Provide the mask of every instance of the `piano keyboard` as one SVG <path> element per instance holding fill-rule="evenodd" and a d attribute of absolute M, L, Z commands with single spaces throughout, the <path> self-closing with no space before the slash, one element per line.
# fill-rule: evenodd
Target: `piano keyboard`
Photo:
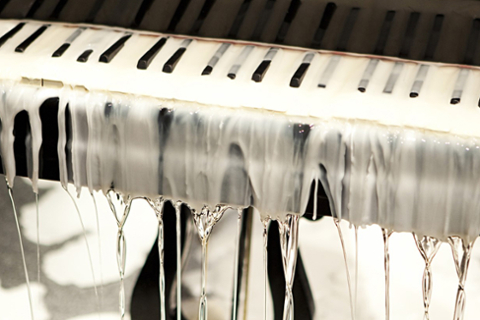
<path fill-rule="evenodd" d="M 0 11 L 0 91 L 3 97 L 0 103 L 2 168 L 11 186 L 18 169 L 30 177 L 35 191 L 44 163 L 42 145 L 45 126 L 58 130 L 56 157 L 62 186 L 72 182 L 80 193 L 83 188 L 120 193 L 132 197 L 165 198 L 183 202 L 191 208 L 206 260 L 206 240 L 227 206 L 242 208 L 254 206 L 264 220 L 277 219 L 282 245 L 287 296 L 291 296 L 296 257 L 298 216 L 306 211 L 314 184 L 316 196 L 319 181 L 336 223 L 342 218 L 358 226 L 376 224 L 382 227 L 385 244 L 385 267 L 388 271 L 388 238 L 392 230 L 432 236 L 452 243 L 452 248 L 460 244 L 471 246 L 480 232 L 479 157 L 480 57 L 477 51 L 480 28 L 476 3 L 448 2 L 440 7 L 434 1 L 380 1 L 374 5 L 344 1 L 284 0 L 176 1 L 65 0 L 1 2 Z M 56 106 L 54 116 L 44 117 L 46 100 Z M 23 161 L 17 154 L 19 137 L 24 137 Z M 456 307 L 461 304 L 464 276 L 460 282 Z M 199 313 L 206 312 L 206 295 L 202 294 Z M 118 238 L 124 241 L 119 216 Z M 25 133 L 15 130 L 23 124 Z"/>
<path fill-rule="evenodd" d="M 324 119 L 336 118 L 365 120 L 387 125 L 409 126 L 467 136 L 479 137 L 478 120 L 480 89 L 480 73 L 476 68 L 396 59 L 373 56 L 369 57 L 323 51 L 310 51 L 303 49 L 253 43 L 213 41 L 169 35 L 157 35 L 110 28 L 94 28 L 32 22 L 1 21 L 2 40 L 0 69 L 4 79 L 42 79 L 74 86 L 83 86 L 89 90 L 111 91 L 235 108 L 242 107 L 268 110 L 296 116 L 306 116 Z"/>

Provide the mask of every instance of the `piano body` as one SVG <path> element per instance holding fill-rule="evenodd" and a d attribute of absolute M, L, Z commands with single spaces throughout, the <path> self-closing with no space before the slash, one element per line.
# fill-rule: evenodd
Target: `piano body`
<path fill-rule="evenodd" d="M 164 208 L 163 219 L 178 218 L 164 223 L 164 231 L 176 229 L 164 250 L 186 249 L 186 238 L 179 231 L 186 231 L 191 212 L 204 245 L 227 206 L 241 209 L 254 207 L 265 221 L 272 219 L 269 230 L 281 250 L 285 278 L 277 283 L 269 273 L 275 308 L 275 319 L 282 319 L 284 291 L 273 293 L 275 287 L 304 293 L 297 309 L 285 305 L 285 314 L 308 310 L 295 316 L 313 318 L 307 279 L 293 290 L 293 275 L 304 272 L 295 250 L 289 256 L 287 247 L 296 248 L 299 215 L 315 220 L 326 215 L 360 226 L 380 225 L 388 239 L 390 232 L 413 232 L 422 239 L 447 241 L 470 248 L 480 231 L 480 171 L 479 144 L 480 52 L 477 47 L 480 33 L 480 4 L 476 1 L 354 1 L 280 0 L 131 1 L 121 0 L 5 0 L 0 3 L 1 145 L 2 172 L 12 187 L 16 175 L 29 177 L 36 193 L 38 179 L 58 180 L 64 186 L 72 182 L 79 192 L 84 188 L 121 194 L 127 207 L 133 198 L 149 198 L 154 209 Z M 175 295 L 174 285 L 178 262 L 165 260 L 166 301 Z M 243 210 L 239 242 L 246 246 L 252 211 Z M 249 254 L 239 249 L 236 269 Z M 166 318 L 177 318 L 176 309 L 167 310 Z M 169 199 L 173 205 L 165 204 L 158 199 Z M 243 282 L 241 272 L 235 274 L 239 282 Z M 277 276 L 284 277 L 281 269 L 276 268 Z M 462 266 L 468 267 L 468 254 Z"/>

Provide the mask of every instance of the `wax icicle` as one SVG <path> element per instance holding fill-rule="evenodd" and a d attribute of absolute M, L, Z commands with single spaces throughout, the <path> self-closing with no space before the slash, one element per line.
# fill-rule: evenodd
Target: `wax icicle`
<path fill-rule="evenodd" d="M 30 284 L 27 267 L 25 255 L 22 238 L 20 226 L 13 194 L 13 191 L 7 181 L 7 187 L 15 219 L 16 226 L 19 239 L 19 242 L 22 259 L 27 289 L 29 303 L 31 320 L 34 320 L 34 314 L 32 300 Z"/>
<path fill-rule="evenodd" d="M 36 234 L 37 240 L 36 238 L 37 244 L 37 249 L 36 247 L 37 253 L 36 251 L 37 257 L 37 281 L 40 282 L 41 280 L 41 272 L 40 251 L 40 224 L 39 219 L 40 221 L 39 212 L 39 195 L 36 191 L 35 194 L 36 214 Z"/>
<path fill-rule="evenodd" d="M 232 307 L 232 311 L 231 320 L 237 320 L 238 314 L 238 306 L 239 290 L 238 292 L 239 284 L 238 278 L 239 272 L 239 261 L 240 247 L 241 237 L 242 215 L 243 210 L 239 208 L 237 211 L 237 225 L 235 241 L 235 245 L 234 268 L 234 279 L 233 292 Z"/>
<path fill-rule="evenodd" d="M 448 238 L 448 241 L 451 247 L 457 274 L 459 280 L 456 299 L 455 306 L 454 316 L 454 320 L 462 320 L 464 317 L 465 305 L 466 301 L 465 292 L 465 286 L 471 255 L 472 250 L 475 240 L 471 241 L 466 241 L 465 239 L 458 237 L 454 236 Z"/>
<path fill-rule="evenodd" d="M 286 286 L 285 291 L 285 300 L 284 305 L 283 320 L 293 320 L 294 318 L 293 284 L 297 260 L 298 248 L 298 243 L 299 215 L 288 215 L 284 221 L 278 221 L 283 266 Z"/>
<path fill-rule="evenodd" d="M 160 320 L 165 320 L 166 318 L 165 288 L 165 276 L 164 267 L 165 263 L 164 258 L 164 229 L 163 218 L 164 206 L 165 200 L 161 197 L 154 201 L 147 199 L 148 202 L 153 209 L 156 215 L 158 222 L 158 238 L 157 243 L 159 258 L 159 292 Z"/>
<path fill-rule="evenodd" d="M 103 258 L 101 247 L 101 231 L 99 217 L 98 208 L 95 196 L 93 192 L 90 193 L 93 202 L 95 213 L 96 224 L 97 234 L 97 242 L 99 258 L 100 280 L 100 311 L 102 310 L 103 302 L 103 285 L 104 287 L 103 278 L 103 269 L 102 256 Z"/>
<path fill-rule="evenodd" d="M 202 248 L 201 257 L 202 272 L 201 273 L 201 295 L 199 305 L 199 313 L 198 320 L 207 320 L 207 297 L 206 293 L 207 273 L 207 258 L 208 240 L 214 226 L 222 217 L 225 212 L 228 208 L 227 206 L 217 205 L 212 211 L 208 206 L 204 206 L 200 212 L 192 210 L 194 222 L 200 239 Z"/>
<path fill-rule="evenodd" d="M 182 295 L 181 291 L 182 283 L 181 278 L 182 280 L 182 255 L 181 236 L 182 238 L 181 229 L 181 214 L 182 202 L 178 200 L 175 204 L 176 220 L 176 252 L 177 278 L 176 282 L 177 286 L 176 288 L 177 320 L 182 320 L 182 305 L 181 301 Z"/>
<path fill-rule="evenodd" d="M 130 212 L 132 199 L 128 196 L 124 197 L 112 190 L 109 190 L 106 195 L 110 208 L 116 220 L 118 229 L 117 232 L 117 248 L 116 250 L 117 264 L 120 277 L 119 303 L 120 315 L 122 320 L 125 318 L 125 294 L 124 281 L 126 261 L 126 242 L 124 232 L 124 226 Z"/>
<path fill-rule="evenodd" d="M 67 186 L 63 186 L 64 190 L 66 191 L 73 203 L 82 229 L 88 257 L 92 276 L 94 287 L 95 297 L 96 295 L 97 308 L 99 311 L 100 307 L 100 303 L 97 286 L 94 270 L 91 252 L 87 237 L 87 235 L 84 223 L 79 209 L 77 203 L 71 193 L 68 191 Z"/>
<path fill-rule="evenodd" d="M 267 286 L 268 278 L 268 229 L 270 220 L 264 219 L 262 220 L 263 230 L 263 254 L 264 286 L 264 320 L 267 320 L 268 317 L 267 312 L 267 304 L 268 284 Z"/>
<path fill-rule="evenodd" d="M 393 232 L 392 230 L 387 230 L 389 229 L 382 228 L 382 232 L 384 245 L 384 261 L 385 283 L 385 319 L 388 320 L 390 319 L 390 267 L 389 244 L 389 239 Z"/>
<path fill-rule="evenodd" d="M 344 239 L 340 224 L 340 220 L 337 218 L 333 218 L 333 220 L 338 232 L 341 244 L 344 260 L 346 272 L 349 295 L 350 306 L 351 316 L 352 320 L 355 320 L 355 316 L 354 301 L 353 297 L 352 290 L 351 278 L 349 269 L 348 264 L 346 250 Z"/>
<path fill-rule="evenodd" d="M 428 236 L 420 236 L 415 233 L 414 232 L 413 236 L 418 249 L 421 255 L 425 262 L 425 266 L 424 273 L 422 279 L 422 287 L 424 307 L 424 320 L 429 320 L 429 308 L 430 306 L 433 287 L 433 282 L 431 266 L 433 260 L 439 249 L 441 245 L 441 241 L 436 238 Z"/>

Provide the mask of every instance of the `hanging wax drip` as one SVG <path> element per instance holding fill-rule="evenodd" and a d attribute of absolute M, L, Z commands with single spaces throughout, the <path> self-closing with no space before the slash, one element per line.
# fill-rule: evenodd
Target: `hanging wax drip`
<path fill-rule="evenodd" d="M 263 274 L 264 280 L 264 320 L 267 320 L 268 317 L 267 312 L 267 306 L 268 274 L 268 228 L 270 223 L 270 219 L 262 219 L 261 221 L 263 226 L 263 230 L 262 234 L 263 240 L 263 266 L 264 276 Z"/>
<path fill-rule="evenodd" d="M 456 298 L 455 308 L 454 315 L 454 320 L 462 320 L 464 317 L 465 305 L 466 301 L 465 292 L 465 284 L 473 246 L 475 241 L 475 239 L 472 241 L 468 241 L 461 237 L 451 236 L 453 237 L 448 237 L 448 241 L 451 247 L 457 274 L 459 280 Z"/>
<path fill-rule="evenodd" d="M 100 280 L 100 311 L 102 310 L 103 304 L 103 289 L 104 285 L 103 278 L 103 269 L 102 256 L 103 258 L 101 247 L 101 230 L 100 226 L 98 209 L 96 199 L 93 192 L 90 193 L 90 194 L 92 198 L 94 206 L 96 223 L 97 235 L 97 242 L 99 258 Z"/>
<path fill-rule="evenodd" d="M 202 248 L 201 261 L 202 268 L 201 279 L 201 295 L 199 305 L 199 320 L 207 320 L 207 297 L 206 293 L 207 271 L 207 250 L 209 237 L 215 224 L 221 219 L 228 207 L 223 205 L 217 205 L 212 211 L 208 206 L 204 206 L 200 212 L 193 209 L 192 210 L 194 222 L 200 239 Z"/>
<path fill-rule="evenodd" d="M 164 228 L 163 219 L 164 205 L 165 201 L 162 196 L 154 201 L 147 199 L 147 201 L 153 209 L 156 215 L 158 222 L 158 240 L 159 268 L 159 287 L 160 309 L 160 319 L 165 320 L 166 318 L 165 288 L 165 283 L 164 260 Z"/>
<path fill-rule="evenodd" d="M 385 283 L 385 319 L 388 320 L 390 319 L 390 267 L 389 244 L 389 239 L 393 232 L 393 230 L 389 230 L 385 228 L 382 228 L 382 232 L 384 245 L 384 261 Z"/>
<path fill-rule="evenodd" d="M 81 226 L 85 243 L 91 271 L 93 282 L 95 295 L 96 297 L 97 309 L 100 310 L 100 303 L 97 285 L 94 270 L 91 252 L 87 237 L 87 235 L 84 223 L 79 209 L 77 203 L 75 199 L 68 190 L 66 186 L 62 186 L 69 196 L 73 203 L 79 219 Z"/>
<path fill-rule="evenodd" d="M 40 251 L 40 237 L 39 233 L 40 229 L 40 225 L 39 218 L 40 220 L 39 213 L 39 195 L 36 191 L 35 194 L 36 216 L 36 234 L 37 240 L 36 238 L 37 243 L 36 247 L 37 261 L 37 280 L 40 284 L 41 278 L 41 272 Z"/>
<path fill-rule="evenodd" d="M 128 196 L 124 197 L 110 189 L 106 194 L 109 205 L 117 223 L 118 230 L 117 231 L 117 251 L 116 249 L 117 264 L 120 277 L 119 304 L 121 319 L 123 320 L 125 316 L 125 294 L 124 281 L 126 261 L 126 242 L 124 232 L 124 226 L 130 212 L 132 199 Z"/>
<path fill-rule="evenodd" d="M 181 235 L 182 237 L 181 230 L 181 212 L 182 202 L 178 200 L 175 204 L 176 220 L 176 254 L 177 276 L 176 274 L 177 279 L 176 283 L 177 313 L 177 320 L 182 320 L 181 296 L 182 298 L 181 289 L 182 283 L 181 279 L 182 275 L 182 258 Z"/>
<path fill-rule="evenodd" d="M 21 231 L 17 212 L 12 189 L 7 180 L 7 187 L 15 219 L 16 226 L 19 239 L 19 242 L 22 259 L 27 289 L 29 303 L 31 320 L 34 320 L 34 314 L 32 300 L 31 290 L 26 261 Z"/>
<path fill-rule="evenodd" d="M 357 308 L 358 288 L 358 284 L 359 264 L 358 266 L 359 261 L 358 257 L 359 253 L 358 245 L 359 245 L 358 237 L 359 227 L 355 225 L 354 227 L 355 235 L 355 282 L 354 301 L 354 315 L 356 318 L 357 314 Z"/>
<path fill-rule="evenodd" d="M 298 248 L 299 215 L 288 215 L 284 221 L 278 221 L 280 238 L 280 242 L 282 254 L 282 258 L 285 280 L 286 285 L 285 292 L 285 299 L 283 316 L 283 320 L 293 320 L 294 318 L 293 284 L 297 260 Z"/>
<path fill-rule="evenodd" d="M 424 273 L 422 279 L 422 287 L 424 307 L 424 320 L 429 320 L 429 308 L 430 306 L 433 287 L 433 280 L 432 275 L 431 264 L 441 245 L 441 241 L 436 238 L 428 236 L 420 236 L 413 232 L 414 239 L 417 247 L 421 255 L 425 262 L 425 266 Z"/>
<path fill-rule="evenodd" d="M 352 320 L 355 320 L 355 315 L 354 302 L 352 293 L 352 289 L 351 280 L 348 264 L 346 250 L 343 234 L 341 230 L 340 221 L 338 218 L 333 218 L 334 223 L 337 229 L 341 243 L 344 260 L 345 267 L 346 271 L 347 281 L 349 293 L 350 306 L 351 316 Z"/>
<path fill-rule="evenodd" d="M 231 319 L 236 320 L 238 316 L 238 298 L 239 293 L 238 289 L 239 285 L 238 281 L 239 269 L 240 268 L 239 263 L 240 246 L 241 238 L 242 212 L 243 210 L 239 208 L 237 211 L 237 225 L 235 241 L 235 245 L 234 268 L 234 280 L 233 291 L 232 308 L 232 312 Z"/>

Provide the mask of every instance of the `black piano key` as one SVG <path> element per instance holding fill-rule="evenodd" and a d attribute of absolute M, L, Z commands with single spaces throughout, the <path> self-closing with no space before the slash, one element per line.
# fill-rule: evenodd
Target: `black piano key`
<path fill-rule="evenodd" d="M 42 4 L 43 4 L 44 0 L 36 0 L 32 5 L 27 13 L 26 18 L 32 18 L 38 10 Z"/>
<path fill-rule="evenodd" d="M 248 45 L 244 47 L 239 55 L 236 59 L 234 63 L 229 70 L 227 74 L 228 78 L 232 79 L 233 80 L 235 79 L 237 74 L 240 70 L 248 57 L 253 50 L 254 50 L 255 46 L 251 45 Z"/>
<path fill-rule="evenodd" d="M 6 33 L 1 37 L 0 38 L 0 47 L 9 39 L 22 29 L 25 24 L 24 22 L 18 24 L 17 25 Z"/>
<path fill-rule="evenodd" d="M 425 80 L 428 72 L 429 66 L 424 64 L 420 64 L 419 68 L 415 77 L 415 79 L 410 92 L 410 98 L 414 98 L 418 97 Z"/>
<path fill-rule="evenodd" d="M 379 59 L 370 59 L 364 72 L 358 86 L 358 90 L 363 93 L 365 93 L 370 80 L 374 73 L 378 65 L 379 61 Z"/>
<path fill-rule="evenodd" d="M 212 72 L 213 71 L 213 67 L 209 65 L 207 65 L 204 69 L 201 74 L 202 76 L 205 75 L 210 75 Z"/>
<path fill-rule="evenodd" d="M 454 88 L 452 95 L 452 97 L 450 103 L 452 104 L 456 104 L 460 103 L 462 94 L 463 94 L 463 90 L 466 84 L 468 77 L 470 73 L 470 70 L 465 68 L 460 69 L 460 70 L 455 83 Z"/>
<path fill-rule="evenodd" d="M 93 53 L 93 50 L 89 49 L 90 50 L 86 50 L 78 57 L 77 61 L 80 62 L 84 63 L 88 61 L 89 56 Z"/>
<path fill-rule="evenodd" d="M 191 29 L 190 30 L 190 34 L 193 35 L 197 35 L 201 28 L 205 20 L 214 4 L 215 4 L 216 0 L 206 0 L 202 7 L 200 12 Z"/>
<path fill-rule="evenodd" d="M 270 66 L 271 62 L 271 60 L 263 60 L 254 72 L 252 76 L 252 80 L 256 82 L 261 82 L 263 79 Z"/>
<path fill-rule="evenodd" d="M 341 57 L 340 55 L 335 55 L 331 56 L 329 61 L 326 67 L 322 73 L 320 80 L 317 86 L 320 88 L 326 88 L 329 81 L 333 75 L 340 61 Z"/>
<path fill-rule="evenodd" d="M 468 40 L 466 49 L 464 57 L 464 63 L 467 64 L 473 64 L 476 50 L 478 42 L 478 38 L 480 33 L 480 19 L 476 18 L 478 19 L 474 19 L 472 25 L 470 33 Z"/>
<path fill-rule="evenodd" d="M 303 80 L 310 65 L 310 63 L 302 63 L 296 71 L 293 76 L 290 82 L 290 87 L 297 88 L 299 88 Z"/>
<path fill-rule="evenodd" d="M 228 34 L 228 38 L 236 38 L 236 37 L 245 17 L 247 13 L 252 0 L 244 0 L 239 9 L 232 25 Z"/>
<path fill-rule="evenodd" d="M 4 1 L 0 1 L 0 14 L 6 6 L 10 1 L 11 0 L 2 0 Z"/>
<path fill-rule="evenodd" d="M 181 0 L 177 7 L 175 12 L 171 20 L 167 29 L 167 32 L 174 32 L 178 23 L 179 23 L 182 17 L 189 5 L 191 0 Z"/>
<path fill-rule="evenodd" d="M 15 48 L 15 52 L 23 53 L 43 32 L 50 26 L 48 25 L 44 25 L 39 28 L 31 35 L 18 46 Z"/>
<path fill-rule="evenodd" d="M 60 14 L 67 3 L 67 0 L 59 0 L 59 1 L 55 7 L 55 8 L 50 17 L 50 19 L 54 20 L 58 20 Z"/>
<path fill-rule="evenodd" d="M 319 27 L 318 27 L 313 39 L 312 46 L 314 49 L 318 49 L 321 47 L 321 43 L 332 18 L 337 8 L 336 4 L 332 2 L 326 4 L 326 6 L 321 19 Z"/>
<path fill-rule="evenodd" d="M 71 43 L 63 43 L 52 55 L 52 57 L 61 57 L 68 48 L 69 48 L 70 44 Z"/>
<path fill-rule="evenodd" d="M 176 66 L 185 52 L 186 51 L 186 47 L 181 47 L 176 51 L 164 65 L 162 71 L 165 73 L 172 73 L 174 70 Z"/>
<path fill-rule="evenodd" d="M 382 25 L 380 32 L 374 52 L 374 54 L 378 55 L 382 55 L 386 45 L 388 38 L 393 22 L 395 15 L 395 11 L 388 11 L 386 14 L 385 19 Z"/>
<path fill-rule="evenodd" d="M 99 62 L 108 63 L 113 59 L 124 46 L 126 41 L 131 37 L 131 34 L 129 34 L 124 36 L 118 40 L 109 48 L 103 53 L 100 55 Z"/>
<path fill-rule="evenodd" d="M 154 46 L 145 53 L 139 60 L 137 64 L 137 68 L 142 70 L 146 70 L 158 53 L 165 44 L 167 40 L 167 38 L 163 37 L 158 41 L 156 42 Z"/>
<path fill-rule="evenodd" d="M 154 0 L 143 0 L 136 14 L 133 22 L 131 26 L 133 28 L 135 28 L 139 27 L 143 20 L 145 16 L 145 15 L 150 8 Z"/>
<path fill-rule="evenodd" d="M 267 0 L 267 1 L 261 15 L 257 21 L 257 23 L 253 32 L 252 35 L 251 39 L 254 41 L 259 41 L 266 25 L 269 20 L 275 4 L 276 0 Z"/>
<path fill-rule="evenodd" d="M 352 8 L 345 22 L 339 41 L 337 48 L 338 51 L 345 51 L 353 29 L 357 20 L 360 9 L 361 8 Z"/>
<path fill-rule="evenodd" d="M 102 7 L 105 1 L 106 0 L 96 0 L 91 8 L 89 13 L 85 21 L 85 22 L 90 23 L 92 23 L 95 19 L 97 15 Z"/>
<path fill-rule="evenodd" d="M 410 14 L 406 29 L 405 34 L 399 56 L 402 58 L 408 58 L 412 43 L 414 38 L 417 25 L 419 20 L 420 14 L 421 13 L 415 12 L 410 13 Z"/>
<path fill-rule="evenodd" d="M 275 40 L 275 43 L 283 43 L 284 40 L 287 34 L 291 24 L 293 21 L 296 15 L 301 4 L 301 0 L 291 0 L 290 5 L 283 21 L 280 27 Z"/>
<path fill-rule="evenodd" d="M 434 56 L 440 37 L 440 35 L 444 18 L 444 15 L 439 14 L 435 16 L 434 22 L 430 36 L 427 45 L 424 57 L 425 60 L 432 60 Z"/>

